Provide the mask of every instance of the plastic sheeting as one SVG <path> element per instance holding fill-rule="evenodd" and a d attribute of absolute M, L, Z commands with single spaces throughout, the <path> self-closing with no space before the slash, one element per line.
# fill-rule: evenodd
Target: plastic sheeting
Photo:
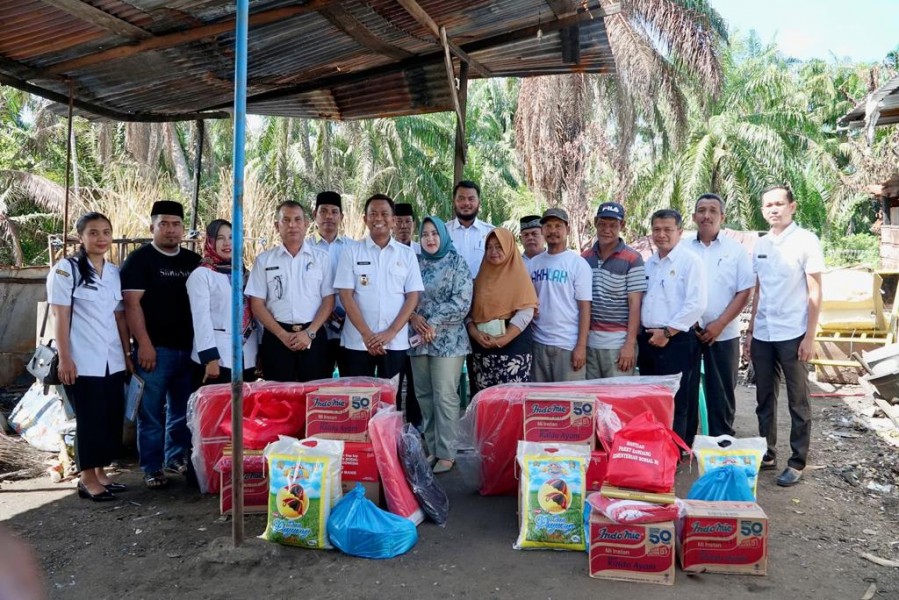
<path fill-rule="evenodd" d="M 678 374 L 666 376 L 623 377 L 560 383 L 515 383 L 498 385 L 479 392 L 473 399 L 462 420 L 457 448 L 474 448 L 476 460 L 472 461 L 476 470 L 479 490 L 482 495 L 513 495 L 518 489 L 515 468 L 517 443 L 523 437 L 524 419 L 524 399 L 530 393 L 565 393 L 595 395 L 598 401 L 611 405 L 624 425 L 639 414 L 649 411 L 661 422 L 670 427 L 673 422 L 674 396 L 679 388 L 680 378 Z"/>
<path fill-rule="evenodd" d="M 390 512 L 406 518 L 418 526 L 424 519 L 424 514 L 407 480 L 399 458 L 398 443 L 402 434 L 403 420 L 403 413 L 399 412 L 393 407 L 386 407 L 374 415 L 369 422 L 369 432 L 378 468 L 382 481 L 386 502 Z"/>
<path fill-rule="evenodd" d="M 395 404 L 398 384 L 398 376 L 390 380 L 368 377 L 347 377 L 334 379 L 324 379 L 303 383 L 260 381 L 245 383 L 243 387 L 244 407 L 244 423 L 247 435 L 244 440 L 244 447 L 261 449 L 280 435 L 303 437 L 305 426 L 305 395 L 324 386 L 378 387 L 382 404 Z M 215 384 L 202 387 L 191 396 L 188 404 L 187 421 L 192 437 L 192 450 L 191 459 L 196 472 L 200 489 L 204 493 L 218 493 L 220 489 L 220 479 L 214 468 L 225 446 L 231 442 L 231 384 Z M 278 404 L 278 410 L 269 413 L 259 408 L 267 403 Z M 283 420 L 288 406 L 299 406 L 303 409 L 290 411 L 291 419 Z M 274 415 L 277 423 L 266 423 L 263 417 L 266 413 Z"/>

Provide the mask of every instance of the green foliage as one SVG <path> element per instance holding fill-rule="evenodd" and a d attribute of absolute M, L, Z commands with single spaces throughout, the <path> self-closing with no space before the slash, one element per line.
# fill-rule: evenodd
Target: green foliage
<path fill-rule="evenodd" d="M 862 265 L 877 269 L 880 265 L 879 237 L 869 234 L 854 234 L 845 236 L 835 236 L 824 240 L 823 244 L 826 266 L 831 267 Z"/>

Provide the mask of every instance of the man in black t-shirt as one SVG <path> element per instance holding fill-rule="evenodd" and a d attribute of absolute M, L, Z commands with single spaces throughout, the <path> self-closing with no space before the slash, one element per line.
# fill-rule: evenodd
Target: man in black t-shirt
<path fill-rule="evenodd" d="M 163 469 L 185 475 L 190 448 L 190 436 L 186 421 L 187 402 L 192 390 L 191 383 L 193 327 L 186 285 L 187 278 L 201 260 L 198 254 L 180 247 L 183 234 L 183 206 L 175 201 L 159 201 L 154 203 L 151 213 L 152 242 L 132 252 L 121 267 L 122 287 L 127 321 L 136 346 L 135 371 L 144 383 L 138 418 L 137 433 L 140 464 L 147 487 L 152 489 L 164 487 L 168 482 Z"/>

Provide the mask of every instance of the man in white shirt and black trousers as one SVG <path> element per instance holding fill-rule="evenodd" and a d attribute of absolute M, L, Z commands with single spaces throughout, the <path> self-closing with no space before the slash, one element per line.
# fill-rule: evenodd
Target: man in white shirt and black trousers
<path fill-rule="evenodd" d="M 333 366 L 329 359 L 327 340 L 324 325 L 332 313 L 336 300 L 329 254 L 304 241 L 309 223 L 305 210 L 298 202 L 287 200 L 278 205 L 276 226 L 283 244 L 260 254 L 254 263 L 245 292 L 249 298 L 253 315 L 265 327 L 260 352 L 263 376 L 268 380 L 288 382 L 302 382 L 331 377 Z"/>
<path fill-rule="evenodd" d="M 793 218 L 797 205 L 789 187 L 779 184 L 764 191 L 761 198 L 762 212 L 771 229 L 756 245 L 753 255 L 753 268 L 757 276 L 752 316 L 746 338 L 746 349 L 751 358 L 757 378 L 757 413 L 760 435 L 766 437 L 768 448 L 761 465 L 763 470 L 776 469 L 777 405 L 781 381 L 785 379 L 791 423 L 790 444 L 792 453 L 785 469 L 776 479 L 777 486 L 788 487 L 800 482 L 806 464 L 811 434 L 811 412 L 809 395 L 807 362 L 813 357 L 816 331 L 822 297 L 821 274 L 824 268 L 824 260 L 818 236 L 794 224 Z"/>
<path fill-rule="evenodd" d="M 652 241 L 658 250 L 646 261 L 647 289 L 641 308 L 642 329 L 638 339 L 638 366 L 641 375 L 668 375 L 681 373 L 681 383 L 675 398 L 673 430 L 690 446 L 695 435 L 695 427 L 690 431 L 688 424 L 698 422 L 698 406 L 691 402 L 689 387 L 693 370 L 700 367 L 695 363 L 697 338 L 692 331 L 707 305 L 707 283 L 702 263 L 696 256 L 678 245 L 682 234 L 682 219 L 680 213 L 671 209 L 661 209 L 651 216 Z"/>
<path fill-rule="evenodd" d="M 705 396 L 708 418 L 708 430 L 710 436 L 735 435 L 733 427 L 736 406 L 735 389 L 740 357 L 740 341 L 739 316 L 749 299 L 754 285 L 754 277 L 750 256 L 740 243 L 721 232 L 726 210 L 724 202 L 718 195 L 709 193 L 700 196 L 696 201 L 693 216 L 698 232 L 681 243 L 684 247 L 698 256 L 703 263 L 708 285 L 708 301 L 696 331 L 698 342 L 696 362 L 704 361 L 705 377 Z M 698 366 L 694 369 L 691 385 L 691 404 L 698 404 L 701 372 Z M 692 434 L 699 425 L 695 422 L 689 422 L 688 427 Z"/>
<path fill-rule="evenodd" d="M 419 293 L 424 290 L 417 257 L 411 248 L 396 241 L 391 235 L 394 227 L 395 207 L 393 200 L 384 194 L 375 194 L 366 201 L 364 209 L 364 221 L 369 232 L 363 239 L 347 248 L 341 257 L 334 285 L 346 310 L 347 319 L 341 336 L 347 376 L 376 376 L 389 379 L 401 372 L 409 349 L 408 321 L 418 302 Z"/>

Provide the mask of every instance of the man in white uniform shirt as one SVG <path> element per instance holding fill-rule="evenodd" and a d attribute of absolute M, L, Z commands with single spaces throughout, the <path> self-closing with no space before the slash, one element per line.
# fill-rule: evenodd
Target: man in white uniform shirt
<path fill-rule="evenodd" d="M 821 279 L 824 263 L 820 242 L 814 234 L 796 225 L 793 218 L 797 205 L 790 189 L 785 186 L 774 186 L 763 192 L 761 200 L 763 215 L 771 229 L 756 245 L 753 255 L 753 268 L 757 276 L 752 314 L 746 342 L 757 378 L 757 413 L 760 435 L 767 438 L 768 447 L 761 469 L 776 469 L 777 405 L 781 381 L 785 379 L 791 423 L 790 444 L 792 452 L 785 469 L 775 480 L 779 486 L 788 487 L 800 482 L 807 461 L 811 432 L 811 412 L 809 398 L 807 362 L 814 356 L 814 341 L 822 298 Z"/>
<path fill-rule="evenodd" d="M 709 436 L 736 435 L 733 426 L 735 411 L 735 385 L 739 366 L 740 344 L 739 315 L 748 302 L 755 282 L 750 256 L 739 242 L 721 233 L 725 212 L 724 202 L 717 194 L 702 194 L 695 203 L 693 219 L 698 229 L 697 234 L 682 241 L 683 246 L 698 256 L 703 263 L 708 284 L 708 301 L 695 335 L 698 339 L 697 366 L 700 359 L 704 361 L 705 379 L 705 395 L 708 418 Z M 694 369 L 691 387 L 691 404 L 698 404 L 701 375 L 698 366 Z M 689 430 L 694 433 L 699 423 L 688 423 Z"/>
<path fill-rule="evenodd" d="M 424 290 L 417 258 L 411 248 L 397 242 L 391 235 L 394 226 L 395 208 L 393 200 L 384 194 L 375 194 L 365 202 L 364 221 L 369 233 L 360 241 L 345 250 L 339 263 L 335 285 L 346 310 L 347 318 L 342 335 L 347 376 L 374 376 L 390 378 L 401 372 L 409 349 L 408 321 L 418 302 L 419 293 Z"/>
<path fill-rule="evenodd" d="M 276 381 L 297 381 L 301 382 L 330 377 L 327 339 L 323 328 L 334 307 L 335 292 L 329 254 L 304 241 L 309 223 L 304 209 L 298 202 L 288 200 L 278 205 L 276 224 L 282 244 L 259 255 L 254 263 L 245 292 L 249 298 L 253 316 L 265 327 L 260 351 L 264 379 Z"/>
<path fill-rule="evenodd" d="M 673 429 L 689 446 L 696 432 L 688 430 L 688 424 L 698 422 L 698 406 L 690 401 L 689 385 L 694 368 L 699 369 L 695 362 L 697 340 L 692 330 L 705 310 L 707 299 L 707 283 L 702 263 L 696 256 L 678 245 L 682 234 L 682 221 L 680 213 L 675 210 L 665 209 L 654 212 L 651 219 L 652 241 L 658 250 L 646 261 L 647 289 L 641 308 L 642 331 L 638 337 L 638 366 L 641 375 L 668 375 L 681 373 L 680 387 L 676 395 Z"/>
<path fill-rule="evenodd" d="M 529 263 L 528 268 L 538 296 L 539 310 L 533 321 L 534 346 L 533 355 L 533 381 L 540 382 L 572 381 L 585 379 L 586 349 L 589 330 L 592 293 L 592 273 L 587 261 L 567 247 L 569 230 L 569 217 L 562 208 L 549 208 L 541 220 L 543 235 L 547 243 L 547 251 L 537 256 Z"/>
<path fill-rule="evenodd" d="M 520 240 L 524 249 L 522 257 L 526 267 L 534 257 L 540 254 L 546 250 L 546 245 L 544 240 L 540 223 L 541 216 L 537 215 L 528 215 L 520 219 Z"/>
<path fill-rule="evenodd" d="M 464 180 L 457 183 L 453 191 L 453 201 L 455 217 L 447 223 L 447 229 L 457 252 L 465 259 L 469 266 L 473 278 L 477 276 L 485 251 L 485 239 L 494 226 L 487 223 L 477 218 L 481 204 L 479 186 L 473 181 Z"/>
<path fill-rule="evenodd" d="M 341 195 L 333 191 L 325 191 L 317 194 L 313 216 L 317 228 L 310 241 L 314 247 L 327 252 L 331 261 L 332 277 L 335 276 L 340 257 L 345 247 L 355 242 L 345 235 L 340 235 L 339 230 L 343 220 L 342 201 Z M 339 365 L 341 356 L 340 345 L 341 332 L 345 319 L 345 312 L 339 298 L 335 296 L 335 305 L 331 315 L 326 324 L 325 330 L 327 334 L 328 350 L 328 361 L 330 365 L 330 372 L 333 373 L 335 365 Z"/>

